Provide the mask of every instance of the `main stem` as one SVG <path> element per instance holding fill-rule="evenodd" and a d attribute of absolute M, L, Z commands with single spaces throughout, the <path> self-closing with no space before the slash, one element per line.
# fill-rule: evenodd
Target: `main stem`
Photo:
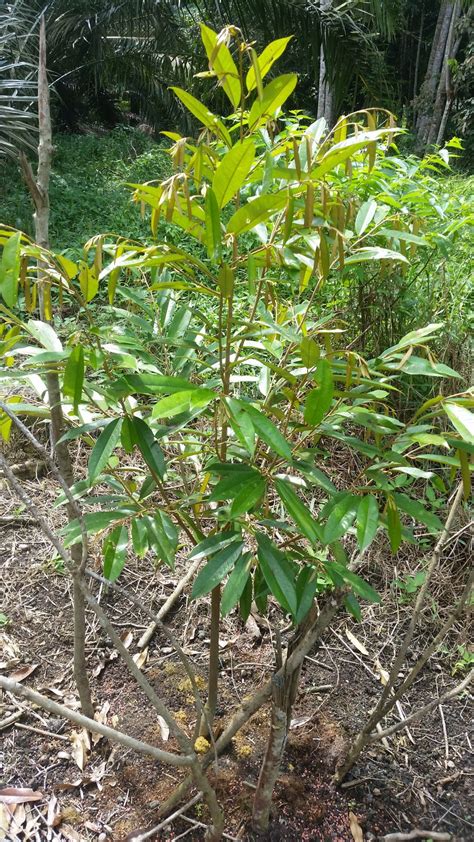
<path fill-rule="evenodd" d="M 29 163 L 24 155 L 20 158 L 21 168 L 35 206 L 34 220 L 35 228 L 35 239 L 38 245 L 45 249 L 49 249 L 49 218 L 50 214 L 49 187 L 53 149 L 49 90 L 46 65 L 46 37 L 45 20 L 43 14 L 40 26 L 38 77 L 38 118 L 39 136 L 37 173 L 35 178 Z M 82 710 L 86 717 L 93 718 L 94 712 L 87 673 L 85 655 L 86 630 L 84 597 L 79 584 L 83 578 L 86 559 L 82 544 L 71 547 L 71 557 L 74 563 L 73 582 L 74 626 L 74 675 Z M 52 365 L 45 375 L 50 413 L 51 444 L 59 470 L 68 487 L 73 486 L 74 474 L 67 443 L 60 441 L 64 431 L 64 420 L 62 408 L 60 384 L 57 369 Z M 43 322 L 50 322 L 50 282 L 42 262 L 38 261 L 38 277 L 40 317 Z M 73 520 L 77 515 L 70 501 L 67 506 L 68 519 Z"/>

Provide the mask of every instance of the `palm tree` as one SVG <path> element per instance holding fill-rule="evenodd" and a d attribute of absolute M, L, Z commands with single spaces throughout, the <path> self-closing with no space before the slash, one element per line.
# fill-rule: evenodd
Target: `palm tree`
<path fill-rule="evenodd" d="M 23 0 L 15 0 L 14 4 L 0 5 L 0 157 L 16 157 L 20 148 L 36 148 L 36 116 L 35 112 L 37 56 L 37 21 L 27 8 Z"/>

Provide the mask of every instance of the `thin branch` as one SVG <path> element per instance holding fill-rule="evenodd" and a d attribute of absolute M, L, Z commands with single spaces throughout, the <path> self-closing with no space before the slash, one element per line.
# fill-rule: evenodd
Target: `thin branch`
<path fill-rule="evenodd" d="M 118 743 L 129 749 L 148 755 L 163 763 L 171 765 L 184 767 L 192 765 L 194 758 L 189 756 L 179 755 L 164 751 L 154 746 L 136 739 L 122 732 L 89 718 L 54 701 L 4 676 L 0 676 L 0 688 L 10 692 L 35 704 L 54 715 L 68 720 L 83 728 L 94 733 L 98 733 L 110 740 Z"/>

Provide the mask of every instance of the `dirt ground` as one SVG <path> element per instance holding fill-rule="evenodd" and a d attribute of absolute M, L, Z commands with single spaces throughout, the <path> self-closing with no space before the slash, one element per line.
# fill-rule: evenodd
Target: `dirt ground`
<path fill-rule="evenodd" d="M 331 773 L 349 738 L 363 724 L 381 689 L 381 667 L 387 669 L 409 619 L 413 597 L 395 592 L 392 582 L 418 569 L 426 547 L 410 547 L 393 559 L 382 540 L 370 554 L 363 574 L 383 596 L 380 606 L 364 606 L 365 623 L 357 624 L 343 613 L 305 662 L 282 772 L 276 790 L 269 840 L 314 840 L 318 842 L 358 842 L 416 829 L 446 834 L 458 841 L 474 839 L 474 811 L 472 798 L 472 697 L 467 693 L 440 707 L 392 737 L 367 749 L 341 788 L 331 787 Z M 31 788 L 39 798 L 12 808 L 18 829 L 1 830 L 7 819 L 0 789 L 0 840 L 126 841 L 158 823 L 156 810 L 184 776 L 181 772 L 100 739 L 88 751 L 77 728 L 5 693 L 0 713 L 3 761 L 2 786 Z M 1 629 L 0 670 L 57 701 L 79 707 L 72 679 L 72 614 L 70 585 L 45 538 L 21 510 L 4 482 L 0 491 L 0 516 L 13 516 L 13 522 L 0 524 L 1 609 L 7 621 Z M 93 617 L 89 616 L 87 656 L 91 674 L 94 700 L 103 720 L 167 750 L 175 749 L 174 740 L 163 741 L 157 718 Z M 275 660 L 272 625 L 285 629 L 286 619 L 273 608 L 268 621 L 260 618 L 246 628 L 234 613 L 223 622 L 221 645 L 221 690 L 217 720 L 225 722 L 235 706 L 273 672 Z M 233 741 L 212 776 L 226 816 L 227 839 L 253 839 L 248 829 L 253 794 L 268 731 L 268 707 L 262 708 Z M 188 680 L 167 639 L 157 632 L 142 658 L 141 668 L 190 734 L 197 718 Z M 466 537 L 451 546 L 409 654 L 413 660 L 438 628 L 465 581 L 469 550 Z M 464 618 L 421 674 L 414 689 L 385 723 L 391 724 L 456 684 L 464 673 L 452 674 L 459 648 L 469 640 Z M 205 601 L 191 602 L 185 593 L 167 619 L 205 686 L 208 645 L 208 607 Z M 157 610 L 186 570 L 184 556 L 173 573 L 165 567 L 154 571 L 149 560 L 130 560 L 119 582 Z M 101 603 L 132 654 L 139 656 L 138 641 L 149 620 L 119 595 L 101 588 Z M 208 809 L 200 802 L 148 839 L 203 839 Z M 63 514 L 52 508 L 57 491 L 47 475 L 25 479 L 25 487 L 57 527 Z"/>

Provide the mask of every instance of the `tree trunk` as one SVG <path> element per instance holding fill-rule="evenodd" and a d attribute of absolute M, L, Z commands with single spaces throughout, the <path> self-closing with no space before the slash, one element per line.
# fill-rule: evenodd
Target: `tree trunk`
<path fill-rule="evenodd" d="M 38 122 L 39 136 L 37 173 L 35 178 L 30 164 L 24 154 L 20 154 L 20 165 L 35 206 L 34 221 L 36 243 L 42 248 L 49 249 L 49 220 L 50 216 L 49 187 L 53 151 L 49 88 L 47 76 L 45 19 L 43 14 L 40 24 L 38 75 Z M 74 623 L 74 676 L 80 699 L 83 715 L 93 719 L 94 713 L 85 662 L 85 602 L 78 580 L 83 574 L 87 560 L 83 555 L 83 548 L 81 543 L 71 546 L 71 555 L 76 567 L 73 583 Z M 51 444 L 61 475 L 69 487 L 74 483 L 74 475 L 67 443 L 59 442 L 64 432 L 64 425 L 59 378 L 57 373 L 52 366 L 46 374 L 46 383 L 51 420 Z M 50 281 L 41 262 L 38 260 L 38 296 L 41 321 L 51 322 Z M 68 505 L 67 510 L 69 519 L 75 519 L 76 514 L 72 506 Z"/>
<path fill-rule="evenodd" d="M 455 24 L 459 15 L 459 0 L 452 1 L 444 0 L 439 11 L 438 20 L 425 79 L 421 88 L 419 98 L 419 113 L 417 127 L 417 150 L 421 155 L 427 147 L 429 137 L 436 137 L 442 112 L 436 124 L 434 112 L 437 100 L 437 93 L 442 72 L 449 57 L 450 42 Z"/>
<path fill-rule="evenodd" d="M 324 45 L 322 38 L 321 40 L 319 66 L 318 97 L 317 118 L 324 117 L 330 128 L 332 128 L 334 121 L 334 96 L 332 86 L 328 74 Z M 320 9 L 322 13 L 330 9 L 332 0 L 320 0 Z"/>

